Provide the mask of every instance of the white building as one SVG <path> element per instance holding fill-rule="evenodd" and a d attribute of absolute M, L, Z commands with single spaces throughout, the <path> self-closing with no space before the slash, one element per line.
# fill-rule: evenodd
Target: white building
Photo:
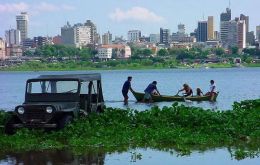
<path fill-rule="evenodd" d="M 21 38 L 20 31 L 15 29 L 9 29 L 11 30 L 7 30 L 5 33 L 5 35 L 7 46 L 18 45 L 20 45 L 21 41 Z"/>
<path fill-rule="evenodd" d="M 260 25 L 258 26 L 256 26 L 256 38 L 258 41 L 259 43 L 260 41 Z"/>
<path fill-rule="evenodd" d="M 238 33 L 238 37 L 237 44 L 238 48 L 242 49 L 246 48 L 246 33 L 247 35 L 246 30 L 246 24 L 245 20 L 241 20 L 237 22 L 238 30 L 237 29 Z"/>
<path fill-rule="evenodd" d="M 20 30 L 21 36 L 21 41 L 22 41 L 28 38 L 28 21 L 29 21 L 27 12 L 21 12 L 21 14 L 16 16 L 17 30 Z"/>
<path fill-rule="evenodd" d="M 5 42 L 1 37 L 0 40 L 0 60 L 4 60 L 6 57 L 5 43 Z"/>
<path fill-rule="evenodd" d="M 104 48 L 100 47 L 102 48 L 98 48 L 98 52 L 97 56 L 98 58 L 103 60 L 107 60 L 112 58 L 112 48 Z"/>
<path fill-rule="evenodd" d="M 76 47 L 79 47 L 86 46 L 86 45 L 91 43 L 91 38 L 90 34 L 91 36 L 90 28 L 89 26 L 85 26 L 81 25 L 79 26 L 75 26 L 74 29 L 75 39 L 75 43 Z"/>
<path fill-rule="evenodd" d="M 128 32 L 128 41 L 131 42 L 139 42 L 139 38 L 141 37 L 141 31 L 139 30 L 131 30 L 129 31 Z"/>

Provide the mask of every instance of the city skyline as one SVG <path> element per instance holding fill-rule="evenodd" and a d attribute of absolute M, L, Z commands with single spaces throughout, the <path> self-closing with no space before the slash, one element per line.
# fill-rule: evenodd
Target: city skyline
<path fill-rule="evenodd" d="M 100 0 L 94 1 L 88 1 L 76 0 L 72 2 L 68 0 L 58 1 L 60 0 L 48 0 L 37 2 L 30 0 L 15 0 L 11 2 L 4 0 L 0 3 L 0 22 L 2 22 L 0 28 L 0 37 L 4 37 L 4 32 L 11 28 L 16 29 L 16 24 L 15 17 L 22 12 L 28 12 L 29 16 L 29 37 L 38 36 L 54 36 L 60 34 L 60 29 L 68 21 L 72 24 L 84 22 L 88 19 L 92 20 L 97 26 L 97 32 L 101 34 L 105 33 L 109 30 L 113 35 L 121 36 L 122 34 L 126 39 L 128 30 L 141 30 L 142 34 L 147 35 L 154 33 L 159 33 L 160 27 L 170 29 L 171 33 L 178 31 L 177 26 L 180 23 L 185 24 L 186 32 L 190 33 L 196 28 L 199 21 L 207 20 L 208 16 L 214 16 L 214 20 L 215 30 L 219 31 L 220 14 L 225 11 L 229 4 L 229 0 L 220 0 L 215 4 L 206 0 L 197 0 L 196 2 L 188 0 L 166 0 L 162 3 L 157 0 L 153 2 L 146 0 L 111 0 L 108 2 L 104 2 Z M 231 0 L 232 19 L 238 17 L 242 14 L 249 16 L 249 31 L 255 31 L 260 22 L 258 22 L 257 15 L 259 15 L 257 8 L 260 4 L 259 0 L 250 0 L 246 1 L 240 0 Z M 201 5 L 202 3 L 205 8 L 201 9 Z"/>

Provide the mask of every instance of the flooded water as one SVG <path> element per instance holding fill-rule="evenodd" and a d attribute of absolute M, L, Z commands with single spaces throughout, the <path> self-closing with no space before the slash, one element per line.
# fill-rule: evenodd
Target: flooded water
<path fill-rule="evenodd" d="M 60 72 L 0 72 L 0 109 L 11 110 L 18 104 L 22 104 L 24 99 L 25 81 L 29 78 L 33 78 L 43 74 L 90 73 L 101 73 L 104 96 L 106 102 L 106 106 L 122 108 L 128 108 L 140 110 L 148 109 L 155 105 L 161 106 L 169 106 L 174 102 L 167 102 L 151 104 L 136 103 L 132 94 L 129 94 L 130 101 L 128 106 L 124 106 L 122 101 L 121 88 L 128 75 L 133 77 L 132 84 L 133 89 L 137 91 L 143 91 L 149 83 L 155 80 L 158 82 L 158 88 L 161 94 L 170 95 L 175 95 L 177 91 L 181 88 L 183 83 L 188 83 L 195 90 L 198 86 L 205 92 L 209 89 L 209 80 L 214 79 L 217 85 L 217 88 L 220 93 L 216 103 L 204 102 L 183 102 L 189 106 L 197 106 L 205 108 L 225 110 L 230 109 L 234 101 L 240 101 L 248 99 L 255 99 L 260 98 L 260 68 L 234 68 L 230 69 L 195 69 L 183 70 L 179 69 L 169 70 L 148 70 L 134 71 L 130 70 L 116 71 L 94 71 Z M 199 164 L 201 165 L 206 164 L 217 165 L 221 164 L 236 165 L 259 165 L 260 158 L 248 158 L 237 161 L 226 148 L 221 148 L 209 150 L 204 152 L 194 151 L 188 156 L 180 156 L 177 152 L 162 151 L 150 149 L 131 149 L 125 152 L 103 153 L 92 152 L 78 155 L 73 154 L 73 152 L 68 150 L 56 151 L 35 151 L 19 153 L 0 153 L 0 164 L 7 165 L 16 164 L 20 165 L 35 164 L 42 165 L 71 164 L 79 165 L 78 164 L 116 165 L 127 164 L 145 165 L 162 164 L 166 165 L 171 164 Z"/>
<path fill-rule="evenodd" d="M 233 68 L 231 69 L 189 69 L 183 70 L 179 69 L 169 70 L 146 70 L 134 71 L 130 70 L 110 71 L 95 71 L 61 72 L 0 72 L 0 109 L 9 110 L 14 109 L 15 106 L 22 103 L 24 99 L 25 81 L 29 78 L 33 78 L 43 74 L 90 73 L 96 72 L 101 73 L 103 86 L 104 97 L 107 106 L 112 107 L 137 109 L 139 110 L 150 109 L 153 105 L 164 106 L 169 106 L 174 102 L 166 102 L 150 104 L 136 103 L 135 99 L 131 93 L 129 94 L 130 98 L 129 106 L 125 107 L 123 104 L 122 99 L 121 88 L 128 75 L 133 77 L 132 86 L 134 90 L 142 92 L 150 82 L 156 80 L 158 83 L 158 88 L 161 94 L 166 95 L 175 95 L 182 86 L 183 83 L 188 83 L 194 90 L 199 86 L 204 92 L 207 92 L 209 88 L 209 81 L 212 79 L 216 81 L 217 89 L 220 93 L 215 103 L 207 102 L 189 102 L 183 103 L 189 106 L 197 106 L 205 108 L 226 110 L 231 108 L 234 101 L 239 101 L 249 99 L 255 99 L 260 98 L 260 68 Z"/>
<path fill-rule="evenodd" d="M 196 151 L 187 156 L 179 156 L 175 151 L 169 152 L 161 151 L 150 149 L 133 149 L 126 152 L 105 153 L 99 152 L 94 152 L 77 155 L 70 151 L 45 151 L 43 152 L 35 151 L 19 153 L 5 153 L 4 155 L 0 155 L 0 164 L 3 165 L 17 164 L 18 165 L 28 165 L 32 164 L 43 165 L 104 165 L 120 165 L 124 164 L 145 165 L 173 165 L 171 164 L 186 165 L 194 164 L 201 165 L 258 165 L 260 161 L 260 158 L 251 159 L 247 158 L 242 160 L 236 160 L 228 150 L 224 148 L 217 149 L 203 152 Z"/>

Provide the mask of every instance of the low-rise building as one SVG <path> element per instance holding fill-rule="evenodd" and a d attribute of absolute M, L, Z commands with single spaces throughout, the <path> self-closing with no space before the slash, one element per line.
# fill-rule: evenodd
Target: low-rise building
<path fill-rule="evenodd" d="M 102 60 L 107 60 L 112 58 L 112 48 L 104 48 L 100 47 L 102 48 L 98 48 L 98 52 L 97 57 Z"/>
<path fill-rule="evenodd" d="M 115 58 L 126 59 L 131 57 L 131 48 L 129 46 L 120 44 L 112 44 L 108 45 L 102 45 L 101 48 L 112 48 L 114 53 L 114 56 Z"/>
<path fill-rule="evenodd" d="M 14 57 L 18 57 L 23 55 L 23 51 L 21 46 L 14 45 L 10 47 L 6 47 L 6 58 Z"/>

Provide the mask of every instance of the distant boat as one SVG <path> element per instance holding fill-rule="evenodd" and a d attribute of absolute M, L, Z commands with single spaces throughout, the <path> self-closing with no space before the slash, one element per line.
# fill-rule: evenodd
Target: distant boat
<path fill-rule="evenodd" d="M 176 101 L 184 101 L 188 100 L 193 101 L 216 101 L 217 98 L 219 93 L 217 93 L 212 99 L 211 96 L 207 95 L 208 96 L 191 96 L 185 97 L 176 95 L 176 96 L 159 95 L 152 95 L 152 100 L 155 102 L 159 102 Z M 133 94 L 137 101 L 142 101 L 144 97 L 144 93 L 143 93 L 132 91 Z"/>

